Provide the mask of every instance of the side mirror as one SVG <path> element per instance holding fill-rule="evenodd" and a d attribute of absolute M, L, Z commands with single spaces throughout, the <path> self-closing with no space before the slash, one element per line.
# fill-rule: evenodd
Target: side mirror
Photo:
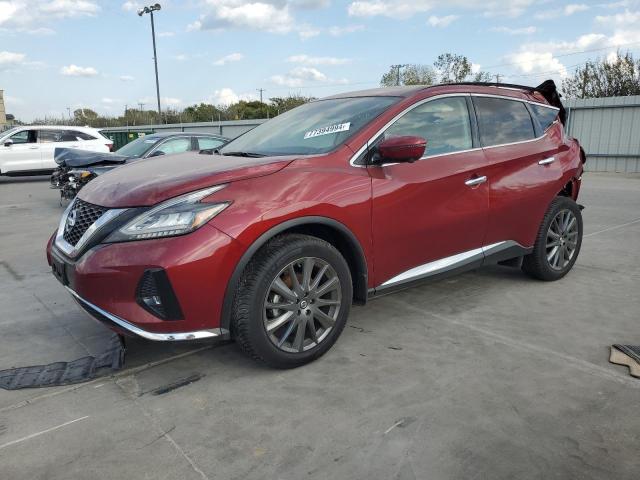
<path fill-rule="evenodd" d="M 426 148 L 427 142 L 424 138 L 413 136 L 400 136 L 389 138 L 381 142 L 378 146 L 378 164 L 407 162 L 411 163 L 421 158 L 424 154 Z"/>
<path fill-rule="evenodd" d="M 161 150 L 157 150 L 150 155 L 149 154 L 149 158 L 154 157 L 165 155 L 165 154 L 166 153 Z"/>
<path fill-rule="evenodd" d="M 7 147 L 11 147 L 13 145 L 13 141 L 9 139 L 10 140 L 5 141 L 4 146 Z"/>

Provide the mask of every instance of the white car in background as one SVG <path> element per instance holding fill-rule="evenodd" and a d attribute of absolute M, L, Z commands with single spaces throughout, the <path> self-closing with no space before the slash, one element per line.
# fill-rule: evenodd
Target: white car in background
<path fill-rule="evenodd" d="M 54 160 L 54 152 L 57 147 L 74 148 L 97 152 L 110 152 L 113 148 L 113 141 L 103 136 L 97 129 L 86 127 L 64 126 L 21 126 L 0 133 L 0 175 L 22 175 L 52 172 L 57 166 Z"/>

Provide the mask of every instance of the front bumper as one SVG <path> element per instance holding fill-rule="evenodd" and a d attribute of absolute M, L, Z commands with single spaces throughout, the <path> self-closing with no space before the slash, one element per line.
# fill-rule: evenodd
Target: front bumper
<path fill-rule="evenodd" d="M 150 340 L 157 341 L 181 341 L 206 339 L 218 337 L 227 338 L 229 333 L 227 330 L 220 328 L 188 332 L 166 333 L 157 333 L 146 331 L 123 319 L 110 313 L 86 300 L 81 297 L 69 287 L 65 287 L 72 296 L 83 309 L 94 318 L 101 322 L 118 331 Z"/>
<path fill-rule="evenodd" d="M 190 234 L 177 237 L 97 245 L 77 258 L 70 257 L 56 246 L 54 235 L 47 246 L 47 257 L 54 273 L 84 310 L 119 333 L 160 341 L 196 340 L 201 338 L 228 337 L 228 332 L 221 328 L 222 308 L 229 280 L 244 250 L 241 244 L 212 226 L 208 224 Z M 141 306 L 137 299 L 138 287 L 143 276 L 149 269 L 161 269 L 165 271 L 184 314 L 178 319 L 166 319 L 160 318 Z M 64 275 L 57 271 L 63 265 Z"/>

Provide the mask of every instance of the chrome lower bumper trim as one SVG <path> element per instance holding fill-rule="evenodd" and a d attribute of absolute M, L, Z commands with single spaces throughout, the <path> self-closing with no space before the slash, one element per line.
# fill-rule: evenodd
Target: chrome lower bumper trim
<path fill-rule="evenodd" d="M 68 287 L 65 287 L 72 296 L 88 313 L 94 312 L 98 315 L 92 315 L 100 321 L 107 321 L 124 330 L 134 335 L 153 341 L 184 341 L 223 337 L 229 333 L 226 329 L 218 328 L 206 330 L 188 332 L 170 333 L 157 333 L 144 330 L 136 326 L 117 316 L 112 314 L 80 297 L 75 291 Z"/>

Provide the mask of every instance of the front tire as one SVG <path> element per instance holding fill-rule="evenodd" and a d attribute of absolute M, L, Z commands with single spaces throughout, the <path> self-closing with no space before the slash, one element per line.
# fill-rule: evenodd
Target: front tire
<path fill-rule="evenodd" d="M 532 253 L 524 257 L 522 268 L 524 272 L 537 279 L 545 281 L 553 281 L 564 277 L 571 269 L 575 263 L 581 248 L 583 233 L 583 222 L 580 207 L 571 198 L 559 196 L 555 198 L 547 211 L 540 227 Z"/>
<path fill-rule="evenodd" d="M 275 368 L 295 368 L 317 359 L 329 350 L 343 330 L 350 310 L 353 286 L 350 271 L 346 261 L 335 247 L 321 239 L 301 234 L 289 234 L 276 237 L 263 246 L 246 267 L 235 294 L 232 325 L 232 331 L 240 347 L 253 358 Z"/>

